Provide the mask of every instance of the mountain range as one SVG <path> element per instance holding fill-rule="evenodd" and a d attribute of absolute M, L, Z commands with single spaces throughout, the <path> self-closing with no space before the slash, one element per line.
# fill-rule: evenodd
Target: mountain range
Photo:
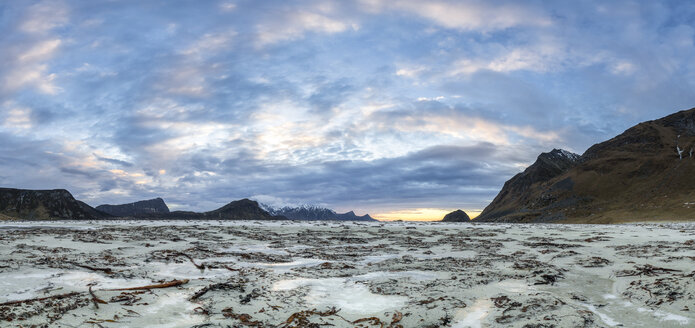
<path fill-rule="evenodd" d="M 76 200 L 71 193 L 64 189 L 46 190 L 31 190 L 4 188 L 0 188 L 0 219 L 21 219 L 36 220 L 59 219 L 91 220 L 95 219 L 132 218 L 155 219 L 208 219 L 231 220 L 285 220 L 285 217 L 272 215 L 261 208 L 256 201 L 245 199 L 234 201 L 218 209 L 206 212 L 195 212 L 177 211 L 171 212 L 161 198 L 151 200 L 119 205 L 100 205 L 96 209 L 83 202 Z"/>
<path fill-rule="evenodd" d="M 352 211 L 343 214 L 339 214 L 332 210 L 314 206 L 306 206 L 294 208 L 288 207 L 277 209 L 267 206 L 268 210 L 261 207 L 258 202 L 247 199 L 237 200 L 215 210 L 204 212 L 178 211 L 170 211 L 163 199 L 159 198 L 118 205 L 100 205 L 94 208 L 85 203 L 75 199 L 69 191 L 63 189 L 49 190 L 32 190 L 0 188 L 0 220 L 11 219 L 45 220 L 50 219 L 69 219 L 84 220 L 125 218 L 178 220 L 183 219 L 253 220 L 326 220 L 357 221 L 376 221 L 368 215 L 358 216 Z"/>
<path fill-rule="evenodd" d="M 289 207 L 287 206 L 279 208 L 263 204 L 261 206 L 273 215 L 283 216 L 291 220 L 326 220 L 349 221 L 377 221 L 368 214 L 362 216 L 358 216 L 352 211 L 340 214 L 330 209 L 318 206 L 310 205 L 304 205 L 296 207 Z"/>

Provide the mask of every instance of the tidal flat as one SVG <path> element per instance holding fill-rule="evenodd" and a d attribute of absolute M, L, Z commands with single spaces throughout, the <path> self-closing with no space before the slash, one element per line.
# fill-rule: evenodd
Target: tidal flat
<path fill-rule="evenodd" d="M 0 225 L 0 327 L 459 327 L 693 327 L 695 323 L 695 223 L 602 225 L 504 224 L 472 224 L 405 222 L 181 221 L 71 221 L 5 222 Z"/>

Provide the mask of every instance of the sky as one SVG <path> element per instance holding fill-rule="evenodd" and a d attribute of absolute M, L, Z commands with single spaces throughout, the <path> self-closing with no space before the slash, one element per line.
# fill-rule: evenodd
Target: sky
<path fill-rule="evenodd" d="M 535 161 L 538 154 L 560 147 L 581 154 L 592 144 L 609 139 L 635 124 L 695 106 L 695 1 L 446 1 L 442 0 L 268 1 L 244 0 L 214 1 L 127 0 L 119 1 L 0 1 L 0 186 L 31 189 L 65 188 L 90 205 L 117 204 L 162 196 L 172 210 L 213 210 L 233 200 L 248 197 L 272 205 L 313 204 L 388 219 L 440 219 L 445 213 L 460 208 L 475 216 L 496 196 L 504 182 Z"/>

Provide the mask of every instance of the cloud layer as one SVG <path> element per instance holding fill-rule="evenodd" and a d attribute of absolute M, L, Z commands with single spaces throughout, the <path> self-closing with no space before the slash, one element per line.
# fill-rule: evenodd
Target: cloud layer
<path fill-rule="evenodd" d="M 422 208 L 480 210 L 494 197 L 503 182 L 532 162 L 540 152 L 559 147 L 579 152 L 639 122 L 695 106 L 695 25 L 695 5 L 687 1 L 592 1 L 572 2 L 359 0 L 331 3 L 312 1 L 104 2 L 47 0 L 6 2 L 0 9 L 0 99 L 0 186 L 27 188 L 67 188 L 90 204 L 127 202 L 161 195 L 176 209 L 208 210 L 245 196 L 283 203 L 313 203 L 361 213 L 406 212 Z"/>

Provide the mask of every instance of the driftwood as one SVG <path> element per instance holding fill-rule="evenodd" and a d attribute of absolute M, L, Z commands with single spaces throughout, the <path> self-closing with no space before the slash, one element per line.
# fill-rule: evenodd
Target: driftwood
<path fill-rule="evenodd" d="M 182 252 L 177 252 L 178 255 L 186 257 L 195 267 L 201 270 L 203 270 L 206 268 L 205 264 L 199 264 L 195 263 L 195 262 L 191 256 Z"/>
<path fill-rule="evenodd" d="M 173 280 L 169 282 L 144 286 L 132 287 L 127 288 L 105 289 L 100 291 L 121 291 L 142 290 L 146 290 L 164 288 L 180 286 L 189 282 L 188 278 L 181 280 Z M 68 293 L 44 297 L 12 301 L 0 303 L 0 306 L 16 305 L 21 304 L 52 299 L 61 299 L 84 294 L 84 292 L 71 292 Z M 91 286 L 89 286 L 88 291 L 91 296 L 91 300 L 98 309 L 98 304 L 107 304 L 109 303 L 97 297 L 94 293 Z"/>
<path fill-rule="evenodd" d="M 103 272 L 107 274 L 112 274 L 113 272 L 114 271 L 110 268 L 104 268 L 94 267 L 87 265 L 81 264 L 74 262 L 72 262 L 73 265 L 90 270 L 94 271 L 98 271 Z"/>
<path fill-rule="evenodd" d="M 237 289 L 243 292 L 244 288 L 243 285 L 239 284 L 221 283 L 216 283 L 218 284 L 213 284 L 205 287 L 201 289 L 192 295 L 189 299 L 189 301 L 194 301 L 204 295 L 209 291 L 220 290 L 224 290 Z"/>
<path fill-rule="evenodd" d="M 61 299 L 79 295 L 84 294 L 81 292 L 72 292 L 68 293 L 50 296 L 38 298 L 29 299 L 12 301 L 1 303 L 0 302 L 0 306 L 14 305 L 33 302 L 36 301 L 40 301 L 52 299 Z"/>
<path fill-rule="evenodd" d="M 123 291 L 140 290 L 144 290 L 164 288 L 179 286 L 188 283 L 189 281 L 188 279 L 185 279 L 181 280 L 172 280 L 172 281 L 159 284 L 148 285 L 144 286 L 124 288 L 110 289 L 104 289 L 104 291 Z"/>
<path fill-rule="evenodd" d="M 109 303 L 97 297 L 94 293 L 92 289 L 92 286 L 89 286 L 88 290 L 90 295 L 91 295 L 91 299 L 97 309 L 99 308 L 99 305 L 97 304 L 107 304 Z"/>

